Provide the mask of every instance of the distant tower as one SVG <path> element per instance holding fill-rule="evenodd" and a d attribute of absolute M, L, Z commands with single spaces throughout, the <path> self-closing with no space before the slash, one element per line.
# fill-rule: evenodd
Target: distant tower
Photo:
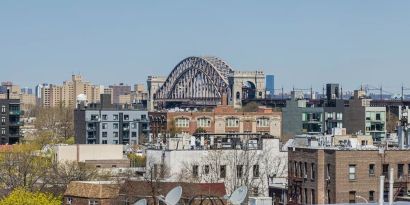
<path fill-rule="evenodd" d="M 335 99 L 339 99 L 340 98 L 339 89 L 339 84 L 331 83 L 327 84 L 326 85 L 326 94 L 327 100 Z"/>
<path fill-rule="evenodd" d="M 148 111 L 150 111 L 154 110 L 155 105 L 154 102 L 154 95 L 157 91 L 164 83 L 166 79 L 165 77 L 155 76 L 148 76 L 147 82 L 148 96 L 148 103 L 147 108 L 148 106 Z"/>
<path fill-rule="evenodd" d="M 268 98 L 273 98 L 275 89 L 274 84 L 274 75 L 266 75 L 266 92 L 267 92 L 266 94 L 270 97 Z"/>

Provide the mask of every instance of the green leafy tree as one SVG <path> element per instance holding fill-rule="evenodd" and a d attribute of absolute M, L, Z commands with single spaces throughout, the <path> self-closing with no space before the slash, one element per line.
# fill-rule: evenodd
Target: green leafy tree
<path fill-rule="evenodd" d="M 9 195 L 0 201 L 0 205 L 61 205 L 62 201 L 61 197 L 56 197 L 53 195 L 49 193 L 37 192 L 31 192 L 23 188 L 19 187 L 19 188 L 14 189 Z"/>

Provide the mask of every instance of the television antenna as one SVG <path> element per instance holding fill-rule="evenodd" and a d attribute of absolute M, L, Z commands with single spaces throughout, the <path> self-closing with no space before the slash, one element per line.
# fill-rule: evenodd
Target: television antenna
<path fill-rule="evenodd" d="M 182 188 L 181 186 L 177 186 L 170 191 L 168 193 L 164 199 L 164 196 L 158 196 L 157 198 L 161 201 L 165 203 L 167 205 L 176 205 L 180 199 L 182 194 Z"/>
<path fill-rule="evenodd" d="M 147 205 L 147 200 L 145 199 L 141 199 L 139 200 L 132 205 Z"/>
<path fill-rule="evenodd" d="M 223 197 L 228 200 L 231 204 L 236 205 L 240 205 L 245 199 L 247 195 L 248 189 L 246 186 L 242 186 L 238 188 L 229 196 L 228 196 Z"/>

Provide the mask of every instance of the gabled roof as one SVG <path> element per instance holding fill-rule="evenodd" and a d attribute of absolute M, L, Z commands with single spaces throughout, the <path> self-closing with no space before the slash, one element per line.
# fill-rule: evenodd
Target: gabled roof
<path fill-rule="evenodd" d="M 117 183 L 105 181 L 95 181 L 91 182 L 83 181 L 72 181 L 67 187 L 66 192 L 65 190 L 64 196 L 69 196 L 81 198 L 105 199 L 112 199 L 118 197 L 118 194 L 120 189 L 120 185 Z"/>

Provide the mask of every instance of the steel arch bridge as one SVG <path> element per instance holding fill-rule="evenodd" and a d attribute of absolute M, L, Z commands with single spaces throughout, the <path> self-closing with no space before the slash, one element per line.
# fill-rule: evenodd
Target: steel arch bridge
<path fill-rule="evenodd" d="M 219 103 L 222 96 L 224 94 L 230 95 L 230 89 L 228 81 L 228 77 L 231 72 L 233 72 L 232 68 L 224 61 L 216 57 L 190 57 L 186 58 L 176 65 L 167 78 L 164 83 L 157 91 L 154 96 L 155 101 L 163 104 L 169 102 L 186 102 L 189 104 L 215 105 Z"/>

